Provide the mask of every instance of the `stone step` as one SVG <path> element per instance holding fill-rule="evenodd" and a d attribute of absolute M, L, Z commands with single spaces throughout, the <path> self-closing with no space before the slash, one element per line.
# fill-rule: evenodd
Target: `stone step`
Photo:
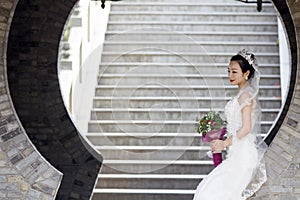
<path fill-rule="evenodd" d="M 193 198 L 194 190 L 180 190 L 172 189 L 168 190 L 158 189 L 139 189 L 141 190 L 135 189 L 95 189 L 93 195 L 92 200 L 97 200 L 101 199 L 114 200 L 120 199 L 129 200 L 142 200 L 140 199 L 147 200 L 172 200 L 176 199 L 185 200 L 190 200 Z"/>
<path fill-rule="evenodd" d="M 100 174 L 98 177 L 98 181 L 95 188 L 108 189 L 148 189 L 179 189 L 177 190 L 185 189 L 196 188 L 199 183 L 206 175 L 188 174 L 183 175 L 181 174 L 178 175 L 174 174 L 173 175 L 167 174 Z"/>
<path fill-rule="evenodd" d="M 233 42 L 239 42 L 243 41 L 248 42 L 255 42 L 259 41 L 270 42 L 274 42 L 278 40 L 278 32 L 263 32 L 265 31 L 257 32 L 243 32 L 239 31 L 233 32 L 227 31 L 229 32 L 220 31 L 218 32 L 214 31 L 208 32 L 210 31 L 196 32 L 183 31 L 179 32 L 150 28 L 148 28 L 144 30 L 118 31 L 110 31 L 106 32 L 106 41 L 210 41 L 213 37 L 213 41 L 217 41 L 224 42 L 222 41 Z"/>
<path fill-rule="evenodd" d="M 195 108 L 197 109 L 191 108 L 182 108 L 184 109 L 178 108 L 93 108 L 91 111 L 96 114 L 97 113 L 111 113 L 115 112 L 119 113 L 126 112 L 141 113 L 145 112 L 149 113 L 149 112 L 168 113 L 176 113 L 180 112 L 181 113 L 197 113 L 200 115 L 208 112 L 212 110 L 209 108 Z M 275 113 L 280 111 L 280 109 L 279 108 L 269 109 L 261 109 L 263 113 Z M 222 108 L 214 108 L 213 110 L 217 112 L 221 113 L 224 111 L 224 107 Z"/>
<path fill-rule="evenodd" d="M 125 4 L 130 3 L 167 3 L 171 4 L 178 3 L 200 3 L 199 0 L 190 0 L 186 1 L 180 0 L 130 0 L 130 2 L 124 1 L 113 2 L 113 5 Z M 231 4 L 243 5 L 248 6 L 254 5 L 252 4 L 251 4 L 233 0 L 214 0 L 213 2 L 210 0 L 201 0 L 201 3 L 206 4 L 225 4 L 225 3 L 230 5 Z M 263 6 L 268 6 L 272 5 L 272 1 L 270 0 L 264 0 L 263 2 Z"/>
<path fill-rule="evenodd" d="M 210 86 L 202 85 L 204 86 L 196 85 L 144 85 L 140 86 L 130 85 L 114 86 L 116 85 L 98 85 L 96 88 L 95 96 L 99 97 L 104 96 L 129 96 L 127 95 L 134 96 L 212 96 L 210 97 L 217 96 L 232 96 L 236 93 L 236 89 L 229 85 L 223 84 L 225 85 L 218 85 L 214 87 Z M 266 86 L 260 86 L 259 96 L 263 97 L 272 96 L 280 96 L 281 94 L 280 90 L 280 86 Z"/>
<path fill-rule="evenodd" d="M 133 41 L 124 40 L 126 41 L 106 41 L 104 44 L 103 52 L 125 52 L 123 53 L 132 52 L 152 52 L 156 50 L 160 51 L 169 52 L 188 52 L 192 53 L 203 52 L 212 52 L 221 53 L 227 51 L 234 52 L 238 49 L 242 49 L 246 47 L 254 52 L 261 52 L 274 53 L 278 52 L 278 44 L 276 41 L 272 42 L 218 42 L 212 41 L 214 42 L 194 41 L 190 40 L 186 41 Z M 209 40 L 213 40 L 213 36 L 212 38 Z"/>
<path fill-rule="evenodd" d="M 183 133 L 187 132 L 190 133 L 195 131 L 195 120 L 190 121 L 186 120 L 154 120 L 118 120 L 120 121 L 112 120 L 90 120 L 88 124 L 88 133 L 103 132 L 144 132 L 148 133 L 171 132 L 176 132 Z M 273 125 L 274 121 L 261 121 L 261 132 L 265 134 L 268 133 L 270 127 Z"/>
<path fill-rule="evenodd" d="M 151 174 L 208 174 L 213 168 L 213 164 L 212 160 L 121 160 L 122 158 L 119 160 L 103 160 L 103 167 L 100 174 L 126 174 L 130 173 L 135 174 L 140 174 L 144 173 Z"/>
<path fill-rule="evenodd" d="M 209 144 L 201 142 L 201 136 L 196 137 L 191 137 L 185 136 L 185 133 L 179 133 L 175 136 L 160 136 L 160 133 L 156 133 L 155 135 L 147 137 L 119 136 L 121 137 L 113 136 L 107 136 L 100 133 L 93 136 L 87 136 L 91 143 L 97 147 L 102 147 L 100 151 L 104 158 L 105 159 L 109 159 L 106 155 L 110 156 L 112 152 L 108 152 L 114 149 L 115 154 L 117 152 L 121 152 L 130 157 L 123 157 L 127 159 L 132 156 L 135 160 L 142 159 L 169 159 L 176 160 L 180 158 L 185 152 L 188 148 L 192 147 L 196 148 L 201 147 L 205 147 Z M 199 152 L 201 152 L 201 158 L 205 158 L 207 150 L 203 152 L 201 148 L 196 154 L 193 154 L 192 160 L 199 159 Z M 116 149 L 116 147 L 129 147 L 127 146 L 135 147 L 135 149 L 127 150 L 129 149 Z M 184 149 L 179 149 L 175 151 L 168 148 L 177 146 L 186 148 Z M 144 149 L 140 150 L 141 149 L 137 147 L 156 147 L 155 150 Z M 171 154 L 167 156 L 167 152 Z M 104 153 L 106 149 L 106 154 Z M 162 156 L 165 155 L 166 157 Z"/>
<path fill-rule="evenodd" d="M 211 150 L 209 146 L 199 146 L 201 145 L 195 146 L 126 146 L 94 146 L 101 154 L 105 159 L 112 160 L 116 160 L 121 158 L 125 158 L 131 160 L 163 160 L 167 159 L 186 160 L 212 160 L 207 156 L 207 152 Z"/>
<path fill-rule="evenodd" d="M 171 100 L 173 101 L 167 100 L 158 100 L 160 101 L 155 100 L 145 99 L 144 101 L 142 100 L 128 100 L 98 99 L 94 99 L 93 106 L 93 108 L 181 108 L 179 109 L 195 107 L 194 108 L 196 109 L 201 108 L 207 108 L 207 109 L 211 108 L 210 103 L 213 102 L 208 100 L 205 102 L 201 101 L 199 106 L 197 100 L 184 100 L 177 101 Z M 217 107 L 225 106 L 226 102 L 224 101 L 220 101 L 220 100 L 216 102 L 219 106 Z"/>
<path fill-rule="evenodd" d="M 158 120 L 160 119 L 173 120 L 184 119 L 182 120 L 191 119 L 196 119 L 197 116 L 203 116 L 203 115 L 208 112 L 202 112 L 192 111 L 188 112 L 180 111 L 168 111 L 168 109 L 161 108 L 163 109 L 155 111 L 151 108 L 146 111 L 130 111 L 130 109 L 127 109 L 127 111 L 118 111 L 117 109 L 113 109 L 110 111 L 104 111 L 100 109 L 96 111 L 92 109 L 91 120 L 139 120 L 137 119 L 144 120 Z M 271 112 L 262 112 L 262 120 L 267 121 L 271 121 L 275 120 L 280 110 L 278 109 L 273 109 L 277 111 Z"/>
<path fill-rule="evenodd" d="M 115 88 L 118 88 L 119 85 L 134 85 L 138 88 L 146 84 L 155 84 L 163 86 L 166 85 L 175 85 L 173 84 L 182 85 L 202 85 L 217 84 L 219 85 L 223 83 L 223 85 L 228 84 L 228 78 L 227 74 L 203 74 L 205 75 L 199 74 L 103 74 L 98 77 L 98 85 L 115 85 Z M 273 86 L 280 85 L 280 75 L 262 75 L 260 82 L 260 84 L 265 86 L 269 85 Z"/>
<path fill-rule="evenodd" d="M 111 11 L 147 11 L 175 11 L 198 12 L 257 12 L 256 4 L 247 4 L 237 3 L 233 1 L 229 2 L 217 3 L 213 2 L 207 3 L 199 2 L 163 2 L 165 1 L 155 2 L 148 1 L 142 2 L 136 2 L 129 1 L 125 2 L 120 2 L 113 4 Z M 263 6 L 262 12 L 274 12 L 274 8 L 272 4 L 267 4 Z"/>
<path fill-rule="evenodd" d="M 114 108 L 110 109 L 92 109 L 91 120 L 148 120 L 156 120 L 163 119 L 167 120 L 190 119 L 196 119 L 196 117 L 205 116 L 203 115 L 209 111 L 204 111 L 200 109 L 171 109 L 159 108 L 137 109 L 128 108 L 122 109 L 117 109 Z M 277 116 L 280 109 L 263 109 L 262 114 L 262 120 L 266 121 L 270 121 L 275 120 Z M 207 110 L 209 109 L 204 109 Z"/>
<path fill-rule="evenodd" d="M 180 77 L 191 78 L 203 78 L 201 77 L 208 78 L 215 78 L 217 77 L 228 78 L 228 75 L 223 72 L 223 73 L 216 74 L 218 73 L 210 74 L 182 74 L 176 73 L 176 72 L 172 74 L 172 73 L 165 74 L 153 72 L 151 73 L 139 73 L 132 72 L 124 74 L 116 73 L 102 73 L 97 77 L 102 78 L 118 78 L 122 77 L 133 78 L 144 78 L 148 77 L 161 78 L 163 79 L 168 78 L 176 78 Z M 276 74 L 263 74 L 259 77 L 264 78 L 272 79 L 275 78 L 280 78 L 280 75 Z"/>
<path fill-rule="evenodd" d="M 186 137 L 183 132 L 178 134 L 178 135 L 174 137 L 167 136 L 161 137 L 163 136 L 156 136 L 156 135 L 149 137 L 134 137 L 130 136 L 116 137 L 111 137 L 107 136 L 101 137 L 101 134 L 98 136 L 93 137 L 89 136 L 89 139 L 93 145 L 102 146 L 110 145 L 115 146 L 150 146 L 154 145 L 163 146 L 187 146 L 185 147 L 193 146 L 206 145 L 202 143 L 201 138 L 197 137 Z M 175 159 L 179 157 L 174 158 Z"/>
<path fill-rule="evenodd" d="M 131 160 L 163 160 L 167 159 L 186 160 L 212 160 L 207 156 L 207 152 L 211 150 L 209 146 L 200 146 L 200 144 L 197 146 L 156 146 L 124 146 L 125 145 L 119 146 L 114 145 L 106 146 L 94 146 L 101 154 L 105 159 L 112 160 L 116 160 L 121 158 L 125 158 Z M 101 136 L 97 139 L 101 140 Z M 122 136 L 118 139 L 122 140 Z"/>
<path fill-rule="evenodd" d="M 186 1 L 180 0 L 130 0 L 131 3 L 145 3 L 143 2 L 152 3 L 171 3 L 169 4 L 176 3 L 180 3 L 184 2 L 191 3 L 199 3 L 199 0 L 190 0 Z M 214 0 L 213 2 L 210 0 L 201 0 L 201 3 L 214 3 L 218 4 L 223 3 L 227 3 L 234 4 L 232 3 L 243 5 L 250 5 L 242 2 L 231 0 Z M 265 0 L 263 4 L 263 5 L 267 5 L 271 4 L 272 1 L 268 0 Z M 113 2 L 113 5 L 116 5 L 122 3 L 122 1 L 120 2 Z"/>
<path fill-rule="evenodd" d="M 229 62 L 229 57 L 228 61 L 223 63 L 187 63 L 183 62 L 179 63 L 155 63 L 131 62 L 133 63 L 127 62 L 105 62 L 101 63 L 99 67 L 99 73 L 101 74 L 120 73 L 125 74 L 134 72 L 135 73 L 145 73 L 147 74 L 160 71 L 160 73 L 165 74 L 175 73 L 178 74 L 208 74 L 208 72 L 217 73 L 222 74 L 227 73 L 227 70 Z M 259 69 L 262 74 L 280 74 L 280 68 L 279 64 L 273 63 L 267 63 L 265 64 L 259 63 Z"/>
<path fill-rule="evenodd" d="M 254 32 L 277 32 L 277 22 L 259 22 L 251 20 L 250 21 L 234 22 L 211 21 L 203 22 L 194 21 L 184 22 L 176 21 L 178 20 L 172 21 L 164 21 L 160 22 L 156 21 L 133 21 L 135 20 L 128 21 L 120 20 L 118 21 L 109 21 L 107 27 L 107 31 L 124 31 L 122 32 L 130 31 L 151 29 L 155 29 L 161 31 L 187 31 L 191 32 L 208 31 L 214 31 L 218 32 L 222 31 L 224 32 L 233 31 L 242 32 L 240 31 L 247 32 L 247 31 Z"/>
<path fill-rule="evenodd" d="M 195 145 L 175 146 L 170 146 L 169 144 L 164 146 L 149 146 L 141 145 L 137 146 L 129 145 L 131 146 L 121 145 L 115 145 L 111 144 L 108 146 L 103 145 L 99 146 L 94 144 L 96 149 L 100 152 L 104 159 L 111 160 L 116 160 L 121 158 L 125 158 L 131 160 L 171 160 L 169 159 L 176 160 L 206 160 L 210 161 L 212 159 L 206 154 L 211 150 L 208 143 L 200 143 Z M 107 134 L 98 133 L 93 136 L 86 136 L 89 138 L 94 137 L 98 137 L 98 140 L 102 140 Z M 113 137 L 118 138 L 121 140 L 127 140 L 121 136 L 122 137 L 116 136 Z M 266 136 L 266 134 L 262 134 L 258 137 L 262 138 Z M 201 138 L 200 134 L 197 134 L 196 138 Z M 118 135 L 116 132 L 114 135 Z M 225 158 L 225 151 L 224 156 Z"/>
<path fill-rule="evenodd" d="M 130 132 L 132 133 L 126 132 L 102 132 L 86 133 L 86 137 L 90 138 L 95 137 L 114 137 L 119 138 L 131 136 L 129 137 L 148 138 L 149 138 L 153 136 L 168 137 L 176 137 L 184 134 L 185 137 L 199 138 L 203 137 L 202 136 L 194 131 L 189 133 L 187 132 L 182 133 L 174 132 L 175 133 L 170 132 L 148 133 Z M 208 148 L 209 148 L 208 144 L 204 143 L 203 146 L 188 146 L 190 147 L 182 146 L 157 146 L 159 145 L 151 146 L 144 146 L 146 145 L 138 146 L 130 146 L 122 145 L 118 146 L 114 145 L 103 145 L 99 146 L 95 145 L 95 146 L 99 151 L 104 150 L 121 150 L 136 152 L 150 151 L 167 150 L 167 151 L 172 150 L 202 150 Z M 265 134 L 260 134 L 257 136 L 261 137 L 265 137 L 267 135 Z"/>
<path fill-rule="evenodd" d="M 228 101 L 232 98 L 230 97 L 198 97 L 194 96 L 176 97 L 171 96 L 159 97 L 158 96 L 152 97 L 154 96 L 148 97 L 144 96 L 138 97 L 140 96 L 134 97 L 122 97 L 124 96 L 118 97 L 113 97 L 109 96 L 107 97 L 94 97 L 94 100 L 97 101 L 107 101 L 105 100 L 114 101 L 124 101 L 122 100 L 131 101 L 180 101 L 178 100 L 187 101 Z M 279 97 L 259 97 L 258 99 L 261 101 L 277 101 L 282 99 Z M 163 108 L 172 108 L 172 106 L 167 106 Z M 138 108 L 142 108 L 142 107 L 138 107 Z M 143 107 L 143 108 L 147 108 L 145 107 Z M 128 107 L 131 108 L 133 107 Z"/>
<path fill-rule="evenodd" d="M 117 62 L 140 62 L 145 63 L 143 62 L 155 63 L 159 62 L 164 63 L 197 63 L 201 62 L 208 63 L 228 63 L 231 56 L 236 54 L 236 52 L 240 49 L 236 49 L 236 51 L 229 53 L 205 52 L 192 53 L 188 52 L 172 52 L 156 49 L 152 52 L 139 51 L 137 52 L 133 51 L 129 52 L 102 52 L 102 62 L 108 62 L 112 63 Z M 256 53 L 256 57 L 262 64 L 269 63 L 279 63 L 279 53 Z"/>
<path fill-rule="evenodd" d="M 144 98 L 146 97 L 140 98 L 128 98 L 124 99 L 116 98 L 102 98 L 98 97 L 94 99 L 93 108 L 112 108 L 110 107 L 117 108 L 166 108 L 164 109 L 173 108 L 181 108 L 179 109 L 192 108 L 196 109 L 203 108 L 207 108 L 205 109 L 224 107 L 230 98 L 219 98 L 203 97 L 199 98 L 195 97 L 191 98 L 179 98 L 174 97 L 166 98 L 167 97 L 161 98 L 162 97 L 154 98 Z M 260 97 L 260 103 L 262 108 L 266 109 L 281 108 L 281 98 L 277 97 Z"/>
<path fill-rule="evenodd" d="M 134 10 L 130 11 L 121 11 L 113 12 L 115 11 L 110 12 L 109 19 L 110 22 L 117 21 L 176 21 L 187 22 L 195 21 L 199 22 L 218 21 L 232 22 L 247 21 L 251 21 L 254 17 L 257 22 L 277 22 L 277 16 L 273 13 L 269 13 L 263 12 L 265 13 L 255 12 L 188 12 L 154 11 L 146 12 L 148 11 L 137 11 Z"/>

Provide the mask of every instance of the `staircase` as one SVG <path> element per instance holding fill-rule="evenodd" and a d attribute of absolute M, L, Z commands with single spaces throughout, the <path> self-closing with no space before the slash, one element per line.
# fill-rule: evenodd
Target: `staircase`
<path fill-rule="evenodd" d="M 196 186 L 213 168 L 211 159 L 206 156 L 209 147 L 201 142 L 201 138 L 194 130 L 195 118 L 213 109 L 222 112 L 226 103 L 237 90 L 228 83 L 227 68 L 230 57 L 243 48 L 256 52 L 262 74 L 260 96 L 263 112 L 262 133 L 267 134 L 281 107 L 279 65 L 279 48 L 277 42 L 277 18 L 272 4 L 264 4 L 262 13 L 256 12 L 256 4 L 245 4 L 232 0 L 129 0 L 112 3 L 98 80 L 87 136 L 104 157 L 104 164 L 93 196 L 94 200 L 113 200 L 117 199 L 140 200 L 186 200 L 191 200 Z"/>

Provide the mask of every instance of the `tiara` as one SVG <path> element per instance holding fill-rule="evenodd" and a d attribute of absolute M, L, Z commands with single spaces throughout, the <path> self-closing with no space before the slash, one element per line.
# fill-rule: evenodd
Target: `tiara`
<path fill-rule="evenodd" d="M 244 49 L 240 51 L 239 50 L 238 55 L 240 55 L 245 58 L 252 67 L 256 70 L 257 70 L 256 60 L 254 54 L 250 52 L 248 52 Z"/>

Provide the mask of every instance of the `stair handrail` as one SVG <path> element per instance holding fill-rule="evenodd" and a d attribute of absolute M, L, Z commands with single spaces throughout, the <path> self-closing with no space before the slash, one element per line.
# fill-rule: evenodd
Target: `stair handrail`
<path fill-rule="evenodd" d="M 102 9 L 106 8 L 105 7 L 105 2 L 108 1 L 122 1 L 120 0 L 100 0 L 102 4 L 101 5 Z M 98 0 L 91 0 L 94 1 L 100 1 Z"/>
<path fill-rule="evenodd" d="M 262 4 L 265 3 L 271 3 L 271 1 L 265 0 L 267 1 L 259 0 L 235 0 L 237 1 L 245 3 L 257 3 L 257 8 L 258 12 L 261 12 L 262 8 Z"/>

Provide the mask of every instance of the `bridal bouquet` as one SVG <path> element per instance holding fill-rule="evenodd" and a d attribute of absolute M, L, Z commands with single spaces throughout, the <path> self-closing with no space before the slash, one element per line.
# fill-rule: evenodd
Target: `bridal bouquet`
<path fill-rule="evenodd" d="M 199 120 L 199 118 L 196 118 L 196 131 L 200 134 L 202 135 L 202 141 L 205 142 L 211 142 L 214 140 L 218 139 L 223 140 L 224 135 L 226 134 L 226 121 L 223 120 L 218 113 L 214 111 L 211 111 L 206 114 Z M 222 153 L 214 153 L 213 155 L 213 159 L 214 165 L 215 167 L 219 165 L 222 161 Z"/>

